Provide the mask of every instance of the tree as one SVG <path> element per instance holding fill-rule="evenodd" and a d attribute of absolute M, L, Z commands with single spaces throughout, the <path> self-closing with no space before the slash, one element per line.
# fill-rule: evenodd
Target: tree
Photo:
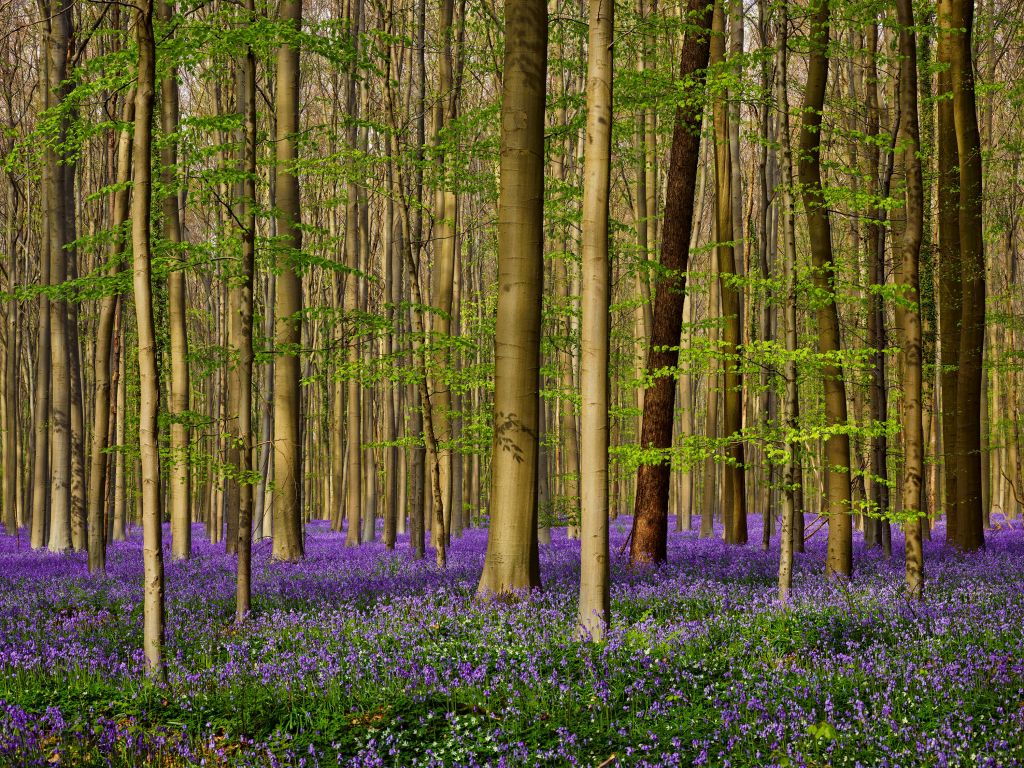
<path fill-rule="evenodd" d="M 953 0 L 940 22 L 952 26 L 953 42 L 950 58 L 950 76 L 953 92 L 953 113 L 959 168 L 959 229 L 961 292 L 960 340 L 956 400 L 956 474 L 956 542 L 963 550 L 975 550 L 984 546 L 984 515 L 982 485 L 982 445 L 983 351 L 985 339 L 985 301 L 986 297 L 982 197 L 982 155 L 976 103 L 972 40 L 974 5 L 972 0 Z"/>
<path fill-rule="evenodd" d="M 608 497 L 610 300 L 611 273 L 608 252 L 608 225 L 613 97 L 613 58 L 614 0 L 590 0 L 586 136 L 584 148 L 581 357 L 580 389 L 582 398 L 580 476 L 581 512 L 581 570 L 578 621 L 582 632 L 597 642 L 602 640 L 610 617 Z"/>
<path fill-rule="evenodd" d="M 168 278 L 170 357 L 171 364 L 169 409 L 171 418 L 170 435 L 171 462 L 168 483 L 168 497 L 171 521 L 172 559 L 188 559 L 191 554 L 191 476 L 188 458 L 189 452 L 190 430 L 188 425 L 190 398 L 187 326 L 186 288 L 184 267 L 186 259 L 181 255 L 182 230 L 176 179 L 178 161 L 177 138 L 179 115 L 179 98 L 176 68 L 172 66 L 167 71 L 161 83 L 161 124 L 164 135 L 161 157 L 165 189 L 162 208 L 165 238 L 176 251 L 178 263 Z M 162 0 L 159 6 L 159 17 L 162 23 L 169 26 L 173 17 L 173 6 L 170 0 Z"/>
<path fill-rule="evenodd" d="M 746 492 L 743 445 L 740 434 L 742 430 L 742 377 L 740 372 L 738 347 L 741 337 L 741 311 L 734 246 L 734 206 L 732 156 L 730 145 L 730 114 L 727 88 L 718 86 L 714 102 L 716 203 L 716 253 L 724 327 L 723 331 L 724 353 L 723 375 L 724 391 L 724 431 L 729 442 L 725 478 L 723 506 L 726 542 L 745 545 L 747 538 Z M 713 12 L 713 29 L 710 44 L 710 62 L 712 66 L 724 64 L 725 58 L 725 13 L 722 0 L 716 0 Z"/>
<path fill-rule="evenodd" d="M 108 447 L 112 394 L 111 380 L 112 374 L 111 352 L 115 338 L 115 322 L 122 300 L 120 294 L 112 293 L 103 298 L 96 336 L 94 414 L 88 500 L 89 551 L 88 556 L 90 573 L 105 571 L 106 529 L 104 522 L 104 508 L 106 501 Z M 126 243 L 121 232 L 129 217 L 130 195 L 128 185 L 131 175 L 132 151 L 132 136 L 125 127 L 120 135 L 117 146 L 117 186 L 111 201 L 111 226 L 117 234 L 111 246 L 112 273 L 116 274 L 121 271 Z M 135 96 L 134 91 L 125 97 L 120 121 L 126 126 L 134 122 Z"/>
<path fill-rule="evenodd" d="M 302 0 L 281 0 L 280 15 L 281 24 L 292 29 L 277 50 L 276 129 L 276 197 L 278 241 L 275 256 L 278 273 L 276 281 L 275 377 L 274 386 L 274 469 L 275 485 L 273 497 L 273 559 L 295 562 L 304 556 L 302 497 L 301 387 L 299 357 L 302 338 L 302 286 L 298 270 L 302 244 L 301 213 L 298 176 L 296 167 L 299 120 L 299 48 L 291 35 L 302 27 Z"/>
<path fill-rule="evenodd" d="M 540 586 L 538 542 L 536 537 L 538 480 L 537 472 L 542 275 L 543 271 L 544 124 L 547 58 L 548 20 L 546 0 L 507 0 L 505 7 L 505 50 L 502 82 L 500 187 L 498 213 L 498 296 L 495 343 L 494 435 L 491 456 L 490 526 L 483 571 L 477 593 L 484 596 Z"/>
<path fill-rule="evenodd" d="M 159 376 L 157 366 L 157 345 L 153 317 L 153 303 L 151 235 L 152 180 L 151 165 L 152 123 L 155 83 L 155 50 L 152 0 L 143 0 L 137 7 L 136 30 L 138 53 L 138 67 L 133 148 L 134 172 L 131 215 L 132 219 L 133 279 L 138 339 L 139 387 L 139 445 L 141 457 L 144 582 L 144 648 L 148 673 L 161 681 L 166 675 L 163 659 L 164 625 L 164 582 L 162 536 L 162 500 L 161 496 L 158 411 L 159 407 Z"/>
<path fill-rule="evenodd" d="M 255 269 L 257 152 L 256 57 L 251 43 L 246 49 L 238 79 L 239 103 L 243 117 L 244 141 L 240 165 L 241 179 L 239 192 L 242 227 L 241 264 L 237 280 L 240 342 L 237 376 L 239 383 L 238 414 L 236 440 L 239 446 L 240 461 L 237 469 L 240 486 L 238 518 L 235 622 L 242 623 L 250 609 L 251 591 L 251 556 L 254 486 L 251 476 L 253 469 L 252 389 L 253 385 L 253 292 Z M 253 29 L 257 22 L 255 0 L 245 0 L 245 11 L 248 26 Z"/>
<path fill-rule="evenodd" d="M 923 189 L 921 163 L 919 155 L 917 49 L 912 0 L 897 0 L 896 6 L 899 29 L 900 66 L 899 97 L 903 138 L 902 153 L 906 176 L 906 223 L 901 244 L 901 266 L 899 276 L 903 294 L 897 305 L 897 323 L 901 327 L 904 362 L 903 375 L 903 426 L 904 437 L 903 514 L 910 517 L 904 525 L 906 557 L 906 581 L 908 592 L 915 597 L 922 597 L 924 577 L 921 535 L 922 519 L 923 451 L 922 396 L 922 341 L 919 278 L 919 265 L 923 226 Z"/>
<path fill-rule="evenodd" d="M 807 217 L 815 288 L 820 294 L 817 311 L 818 350 L 822 358 L 822 375 L 825 393 L 826 438 L 824 459 L 828 476 L 826 501 L 829 525 L 826 573 L 850 576 L 852 571 L 852 528 L 849 436 L 844 430 L 847 422 L 846 392 L 841 364 L 837 361 L 841 348 L 838 312 L 836 304 L 835 268 L 829 212 L 823 194 L 821 175 L 821 130 L 827 80 L 830 8 L 829 0 L 813 0 L 809 43 L 810 49 L 800 137 L 799 176 Z"/>
<path fill-rule="evenodd" d="M 660 373 L 678 365 L 685 288 L 700 142 L 699 134 L 703 109 L 703 85 L 709 57 L 709 36 L 713 8 L 698 0 L 689 0 L 686 19 L 692 24 L 685 35 L 680 54 L 680 80 L 688 84 L 686 101 L 676 110 L 666 194 L 659 275 L 655 293 L 652 330 L 646 370 L 658 374 L 645 390 L 641 434 L 641 449 L 660 454 L 638 468 L 630 555 L 630 563 L 664 562 L 666 558 L 670 465 L 663 454 L 671 445 L 676 384 L 674 378 Z"/>
<path fill-rule="evenodd" d="M 784 368 L 785 385 L 782 426 L 786 440 L 786 454 L 783 472 L 783 506 L 780 536 L 780 555 L 778 577 L 779 602 L 787 602 L 792 584 L 792 567 L 795 544 L 794 537 L 802 537 L 802 530 L 795 525 L 796 514 L 802 514 L 796 503 L 797 444 L 789 442 L 789 436 L 796 432 L 799 403 L 796 360 L 798 338 L 797 315 L 796 242 L 793 185 L 793 162 L 791 145 L 788 88 L 788 48 L 789 20 L 787 7 L 783 5 L 779 11 L 776 63 L 777 75 L 776 83 L 777 103 L 780 111 L 778 130 L 780 149 L 781 214 L 783 233 L 783 270 L 786 295 L 785 310 L 785 344 L 786 356 Z"/>

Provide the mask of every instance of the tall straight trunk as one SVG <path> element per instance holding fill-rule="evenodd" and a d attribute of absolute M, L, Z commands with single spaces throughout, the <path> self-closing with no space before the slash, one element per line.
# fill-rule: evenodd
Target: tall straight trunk
<path fill-rule="evenodd" d="M 253 350 L 253 293 L 255 273 L 257 146 L 256 57 L 251 44 L 247 48 L 238 82 L 244 129 L 244 151 L 240 170 L 242 174 L 241 190 L 242 238 L 241 261 L 237 284 L 240 295 L 237 303 L 240 316 L 240 344 L 237 363 L 238 399 L 238 418 L 235 439 L 240 447 L 240 462 L 237 468 L 240 481 L 237 540 L 236 603 L 235 621 L 240 624 L 249 612 L 251 600 L 251 553 L 254 503 L 252 426 Z M 258 23 L 254 0 L 246 0 L 245 9 L 250 29 Z"/>
<path fill-rule="evenodd" d="M 716 492 L 718 486 L 717 479 L 719 464 L 714 455 L 705 458 L 703 469 L 703 482 L 701 504 L 701 521 L 700 538 L 711 538 L 714 534 L 714 521 L 716 514 L 724 511 L 724 506 L 719 504 Z M 719 436 L 720 389 L 719 384 L 719 362 L 713 359 L 709 363 L 706 380 L 707 392 L 705 418 L 705 437 L 711 442 Z M 709 277 L 711 281 L 708 304 L 707 317 L 709 321 L 720 317 L 720 291 L 721 283 L 717 277 L 717 260 L 713 252 L 709 252 Z M 709 337 L 712 345 L 716 345 L 719 337 L 718 325 L 716 323 L 710 330 Z M 717 224 L 713 222 L 713 231 L 717 233 Z M 717 234 L 712 237 L 717 239 Z"/>
<path fill-rule="evenodd" d="M 613 60 L 614 0 L 590 0 L 587 93 L 587 120 L 584 153 L 584 177 L 582 223 L 581 367 L 580 386 L 582 404 L 581 421 L 581 567 L 578 624 L 584 636 L 601 642 L 610 617 L 608 489 L 610 304 L 611 286 L 608 241 L 609 194 L 611 161 L 611 130 L 613 115 Z"/>
<path fill-rule="evenodd" d="M 956 451 L 957 544 L 964 550 L 975 550 L 984 546 L 984 523 L 982 469 L 982 445 L 983 353 L 985 338 L 985 300 L 986 296 L 982 204 L 982 163 L 980 135 L 978 125 L 972 51 L 974 2 L 966 0 L 952 0 L 949 10 L 953 29 L 958 30 L 954 37 L 950 60 L 950 75 L 953 91 L 953 113 L 959 162 L 959 223 L 961 271 L 961 327 L 958 361 Z"/>
<path fill-rule="evenodd" d="M 825 298 L 819 300 L 817 315 L 820 354 L 830 356 L 822 371 L 825 394 L 825 414 L 827 427 L 841 429 L 847 425 L 847 403 L 842 367 L 836 358 L 841 350 L 839 322 L 835 298 L 836 278 L 829 215 L 822 188 L 820 155 L 822 119 L 828 71 L 827 49 L 829 40 L 830 0 L 813 0 L 809 43 L 810 51 L 800 139 L 799 174 L 808 222 L 815 287 Z M 830 434 L 825 441 L 825 470 L 828 474 L 826 505 L 829 523 L 826 574 L 852 575 L 852 525 L 849 436 L 843 432 Z"/>
<path fill-rule="evenodd" d="M 46 489 L 50 496 L 50 520 L 47 549 L 58 552 L 66 551 L 72 547 L 71 512 L 71 474 L 72 468 L 70 351 L 68 346 L 67 301 L 58 297 L 50 301 L 51 365 L 51 408 L 50 413 L 51 445 L 51 467 Z M 57 146 L 49 145 L 46 150 L 47 175 L 46 208 L 50 266 L 50 285 L 59 286 L 66 282 L 69 252 L 65 250 L 70 241 L 68 229 L 69 207 L 67 175 L 73 171 L 63 162 L 62 151 Z M 48 107 L 59 107 L 67 94 L 68 62 L 69 49 L 74 36 L 72 5 L 66 0 L 54 0 L 48 7 L 47 29 L 48 66 L 46 86 Z M 61 142 L 67 137 L 68 125 L 65 117 L 60 120 L 56 141 Z"/>
<path fill-rule="evenodd" d="M 274 411 L 274 534 L 272 555 L 275 560 L 296 561 L 304 556 L 301 485 L 303 474 L 302 467 L 300 366 L 302 291 L 301 279 L 297 270 L 302 244 L 301 215 L 298 175 L 296 170 L 300 85 L 299 52 L 296 42 L 283 42 L 277 52 L 276 125 L 276 180 L 277 235 L 281 243 L 275 255 L 278 272 L 276 283 L 276 301 Z M 302 0 L 282 0 L 279 17 L 284 24 L 298 31 L 302 22 Z"/>
<path fill-rule="evenodd" d="M 143 0 L 137 7 L 136 33 L 139 54 L 133 149 L 134 173 L 131 214 L 132 218 L 133 277 L 138 343 L 140 413 L 138 430 L 141 462 L 144 582 L 144 648 L 147 670 L 152 677 L 162 681 L 167 676 L 163 660 L 164 625 L 164 577 L 161 520 L 162 516 L 158 418 L 159 398 L 158 349 L 155 335 L 151 265 L 151 138 L 155 82 L 155 50 L 152 0 Z"/>
<path fill-rule="evenodd" d="M 451 409 L 451 391 L 445 377 L 450 365 L 448 338 L 451 332 L 454 278 L 456 265 L 455 196 L 448 188 L 449 183 L 445 172 L 446 156 L 443 133 L 454 102 L 453 92 L 452 41 L 454 6 L 453 0 L 441 0 L 439 7 L 438 34 L 441 39 L 438 57 L 438 93 L 435 101 L 433 122 L 435 162 L 442 175 L 441 181 L 434 195 L 434 261 L 432 271 L 431 303 L 436 311 L 432 318 L 432 330 L 442 348 L 437 357 L 436 369 L 442 372 L 433 376 L 431 398 L 437 429 L 444 515 L 449 521 L 451 513 L 451 482 L 453 457 L 450 446 L 451 428 L 449 413 Z M 445 535 L 445 531 L 434 529 L 434 537 Z"/>
<path fill-rule="evenodd" d="M 401 410 L 396 405 L 399 384 L 387 379 L 383 381 L 384 389 L 384 438 L 387 445 L 385 449 L 384 514 L 384 543 L 386 549 L 393 550 L 396 544 L 398 520 L 403 511 L 399 503 L 399 486 L 406 481 L 399 477 L 399 450 L 396 444 L 398 437 L 398 420 Z M 384 262 L 386 314 L 390 331 L 384 335 L 384 358 L 391 360 L 394 350 L 394 337 L 398 331 L 401 272 L 401 264 L 395 241 L 395 202 L 389 196 L 385 203 L 383 258 Z M 387 188 L 391 190 L 394 180 L 393 169 L 387 164 Z M 386 139 L 388 156 L 392 151 L 392 139 L 389 135 Z"/>
<path fill-rule="evenodd" d="M 655 294 L 653 326 L 646 367 L 648 371 L 658 371 L 677 366 L 690 238 L 700 142 L 699 131 L 702 107 L 687 105 L 676 110 L 667 188 L 661 248 L 661 270 Z M 641 465 L 638 471 L 630 556 L 631 563 L 662 562 L 666 559 L 670 463 L 660 454 L 654 462 Z M 670 447 L 674 417 L 675 379 L 669 376 L 659 376 L 645 392 L 641 434 L 641 448 L 661 453 Z M 698 0 L 689 0 L 687 7 L 688 20 L 698 26 L 685 35 L 680 56 L 680 81 L 690 81 L 698 97 L 703 88 L 704 74 L 708 61 L 712 9 Z M 702 98 L 691 100 L 699 104 Z"/>
<path fill-rule="evenodd" d="M 188 559 L 191 554 L 191 476 L 189 462 L 190 430 L 188 424 L 188 412 L 190 408 L 190 392 L 187 329 L 187 302 L 184 267 L 184 253 L 181 249 L 182 231 L 176 177 L 177 169 L 177 133 L 179 117 L 179 97 L 176 71 L 172 66 L 164 76 L 161 85 L 161 125 L 164 136 L 161 152 L 162 182 L 165 186 L 162 208 L 165 237 L 175 252 L 178 263 L 168 277 L 170 356 L 170 447 L 171 457 L 168 482 L 168 496 L 172 543 L 171 554 L 173 559 Z M 170 29 L 174 11 L 171 0 L 162 0 L 159 6 L 159 19 Z"/>
<path fill-rule="evenodd" d="M 116 541 L 124 541 L 127 537 L 126 504 L 127 506 L 125 444 L 126 432 L 127 353 L 124 342 L 124 314 L 122 310 L 119 334 L 119 346 L 121 350 L 118 361 L 118 372 L 116 394 L 116 410 L 114 432 L 114 444 L 119 448 L 114 458 L 113 487 L 113 507 L 111 540 Z"/>
<path fill-rule="evenodd" d="M 880 148 L 878 140 L 880 129 L 878 94 L 878 28 L 873 22 L 867 33 L 867 43 L 865 87 L 867 108 L 867 133 L 872 139 L 868 148 L 868 173 L 871 193 L 880 199 L 872 212 L 867 235 L 867 256 L 869 260 L 869 281 L 878 287 L 885 284 L 885 251 L 881 199 L 884 195 L 880 188 Z M 871 360 L 870 413 L 872 421 L 876 423 L 886 422 L 888 415 L 888 401 L 885 358 L 886 336 L 884 303 L 881 293 L 873 291 L 870 296 L 867 326 Z M 882 516 L 888 514 L 889 494 L 887 471 L 888 450 L 886 433 L 880 432 L 870 438 L 871 494 L 872 513 L 864 520 L 864 537 L 868 546 L 882 546 Z"/>
<path fill-rule="evenodd" d="M 560 469 L 560 504 L 567 517 L 566 536 L 571 539 L 579 538 L 580 510 L 579 486 L 580 450 L 575 405 L 572 398 L 564 397 L 559 401 L 559 440 L 561 464 Z M 570 338 L 573 329 L 572 314 L 570 303 L 573 292 L 567 265 L 570 248 L 568 236 L 563 229 L 560 245 L 560 254 L 552 260 L 553 289 L 561 317 L 561 332 L 565 338 Z M 564 393 L 575 392 L 574 357 L 568 343 L 559 346 L 558 358 L 559 370 L 559 390 Z M 561 183 L 565 184 L 568 179 L 568 160 L 572 155 L 572 140 L 567 138 L 558 151 L 552 153 L 552 165 Z M 560 124 L 567 124 L 567 109 L 560 105 L 556 120 Z"/>
<path fill-rule="evenodd" d="M 924 463 L 924 447 L 922 417 L 922 340 L 919 283 L 919 266 L 923 227 L 923 184 L 919 151 L 917 50 L 912 0 L 897 0 L 896 7 L 899 26 L 900 66 L 899 95 L 902 132 L 902 151 L 906 180 L 906 223 L 901 244 L 901 265 L 899 276 L 903 294 L 896 306 L 897 322 L 902 331 L 902 347 L 904 360 L 903 383 L 902 426 L 904 445 L 903 502 L 906 560 L 906 582 L 909 595 L 922 597 L 924 577 L 921 529 L 924 520 L 921 516 Z"/>
<path fill-rule="evenodd" d="M 798 426 L 798 386 L 795 356 L 797 349 L 797 296 L 796 251 L 792 156 L 788 91 L 788 9 L 784 5 L 779 12 L 776 57 L 777 78 L 776 83 L 777 104 L 779 108 L 779 129 L 783 241 L 783 266 L 786 297 L 784 314 L 785 318 L 785 344 L 787 355 L 784 372 L 785 386 L 783 401 L 783 425 L 786 455 L 783 471 L 783 502 L 780 541 L 780 555 L 778 575 L 778 594 L 780 602 L 787 602 L 792 585 L 792 570 L 795 539 L 803 536 L 802 527 L 797 529 L 795 517 L 803 511 L 797 508 L 796 497 L 798 446 L 790 441 Z"/>
<path fill-rule="evenodd" d="M 537 473 L 541 307 L 543 272 L 544 127 L 547 62 L 548 16 L 546 0 L 508 0 L 505 5 L 505 49 L 502 84 L 500 185 L 498 211 L 498 298 L 495 338 L 494 442 L 492 447 L 490 507 L 491 517 L 486 556 L 477 594 L 484 595 L 540 586 L 538 542 L 536 537 L 538 480 Z"/>
<path fill-rule="evenodd" d="M 89 572 L 104 572 L 106 559 L 104 514 L 108 456 L 108 438 L 111 409 L 111 351 L 114 341 L 115 320 L 121 301 L 120 294 L 111 294 L 103 298 L 96 334 L 94 412 L 88 499 Z M 111 228 L 115 233 L 120 233 L 129 216 L 130 201 L 128 183 L 130 178 L 132 157 L 132 135 L 124 129 L 117 143 L 116 189 L 111 204 Z M 126 244 L 123 237 L 118 234 L 111 247 L 110 255 L 113 273 L 120 272 Z M 125 127 L 134 121 L 134 92 L 125 97 L 121 118 Z"/>
<path fill-rule="evenodd" d="M 3 446 L 4 527 L 7 535 L 17 535 L 23 514 L 18 491 L 19 468 L 18 451 L 18 442 L 21 431 L 19 427 L 19 326 L 18 321 L 19 303 L 15 297 L 17 285 L 17 267 L 18 261 L 15 217 L 18 213 L 13 179 L 8 181 L 8 215 L 12 218 L 9 222 L 7 277 L 7 289 L 10 297 L 7 302 L 6 329 L 6 345 L 4 359 L 4 402 L 5 428 Z"/>
<path fill-rule="evenodd" d="M 346 389 L 345 430 L 346 444 L 346 476 L 345 517 L 347 521 L 345 546 L 358 546 L 361 542 L 360 520 L 363 504 L 363 451 L 362 424 L 363 392 L 358 376 L 361 343 L 355 322 L 359 309 L 359 287 L 358 283 L 360 224 L 360 189 L 353 180 L 348 185 L 345 212 L 345 237 L 344 242 L 345 264 L 349 271 L 344 277 L 345 345 L 349 371 Z M 348 79 L 346 90 L 346 111 L 351 120 L 347 140 L 351 151 L 357 151 L 359 110 L 357 81 L 354 72 Z M 358 51 L 360 27 L 362 22 L 362 0 L 353 0 L 348 20 L 350 40 L 354 50 Z"/>
<path fill-rule="evenodd" d="M 962 296 L 959 207 L 960 165 L 955 128 L 952 74 L 952 60 L 957 42 L 956 23 L 953 18 L 955 0 L 939 0 L 937 7 L 938 34 L 937 53 L 938 70 L 937 75 L 936 112 L 937 124 L 936 177 L 938 206 L 938 270 L 941 377 L 941 421 L 943 452 L 943 493 L 947 524 L 946 533 L 948 542 L 956 542 L 958 526 L 957 501 L 957 482 L 959 474 L 957 464 L 958 421 L 957 412 L 961 332 Z"/>
<path fill-rule="evenodd" d="M 740 437 L 742 426 L 742 379 L 739 369 L 738 348 L 741 338 L 741 313 L 734 244 L 734 208 L 732 158 L 730 136 L 728 92 L 722 87 L 716 95 L 714 106 L 717 244 L 716 248 L 722 305 L 723 335 L 724 432 L 728 442 L 728 460 L 724 468 L 725 475 L 723 509 L 725 520 L 725 538 L 728 543 L 743 544 L 747 543 L 746 494 L 743 444 Z M 721 65 L 725 59 L 725 13 L 722 0 L 715 3 L 710 53 L 710 65 Z"/>
<path fill-rule="evenodd" d="M 37 300 L 38 334 L 36 349 L 35 377 L 32 415 L 34 439 L 32 489 L 32 517 L 30 541 L 32 549 L 40 549 L 46 546 L 49 516 L 50 440 L 49 424 L 51 367 L 50 302 L 47 294 L 41 291 Z M 42 227 L 43 233 L 40 244 L 39 279 L 41 285 L 48 285 L 50 270 L 48 226 L 44 218 Z M 44 195 L 48 184 L 43 183 Z M 44 180 L 49 171 L 44 170 Z"/>
<path fill-rule="evenodd" d="M 414 524 L 412 542 L 415 559 L 423 558 L 423 536 L 424 508 L 423 499 L 416 498 L 423 486 L 429 485 L 430 494 L 429 501 L 433 526 L 444 527 L 442 495 L 437 443 L 430 391 L 426 377 L 427 366 L 426 359 L 427 352 L 422 341 L 425 337 L 424 300 L 420 284 L 417 241 L 420 223 L 415 222 L 410 211 L 411 206 L 405 195 L 405 181 L 402 177 L 400 166 L 392 166 L 396 171 L 394 179 L 396 197 L 402 201 L 403 262 L 409 275 L 412 303 L 409 310 L 414 338 L 421 340 L 413 343 L 413 362 L 418 367 L 417 386 L 421 406 L 419 410 L 426 457 L 429 461 L 428 465 L 413 466 L 413 475 L 417 484 L 422 477 L 423 484 L 414 488 L 413 501 L 410 512 Z M 434 539 L 436 564 L 442 568 L 447 564 L 447 541 L 443 535 Z M 387 114 L 392 125 L 398 125 L 394 95 L 389 83 L 386 95 Z M 420 22 L 423 17 L 421 6 Z"/>

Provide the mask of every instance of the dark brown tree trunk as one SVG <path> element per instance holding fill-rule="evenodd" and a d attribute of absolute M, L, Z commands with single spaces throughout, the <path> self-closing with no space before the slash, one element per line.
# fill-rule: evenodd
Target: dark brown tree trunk
<path fill-rule="evenodd" d="M 712 7 L 699 0 L 689 0 L 687 7 L 687 18 L 696 25 L 685 35 L 680 56 L 680 81 L 691 81 L 694 98 L 676 112 L 666 196 L 659 278 L 656 288 L 652 330 L 646 367 L 647 371 L 660 371 L 678 366 L 685 288 L 700 142 L 704 73 L 708 63 Z M 671 444 L 676 382 L 673 376 L 659 376 L 645 392 L 640 446 L 653 454 L 638 470 L 630 555 L 632 564 L 666 561 L 670 464 L 664 454 Z"/>

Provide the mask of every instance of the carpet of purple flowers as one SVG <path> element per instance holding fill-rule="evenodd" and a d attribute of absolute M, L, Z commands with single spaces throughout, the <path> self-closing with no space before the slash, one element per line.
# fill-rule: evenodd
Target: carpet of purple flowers
<path fill-rule="evenodd" d="M 473 530 L 453 544 L 447 571 L 409 559 L 405 541 L 391 554 L 379 542 L 350 550 L 321 524 L 310 525 L 306 560 L 298 565 L 270 564 L 268 542 L 254 547 L 254 616 L 244 629 L 232 627 L 233 563 L 220 548 L 200 542 L 192 562 L 168 564 L 168 685 L 145 683 L 141 651 L 141 556 L 139 536 L 112 548 L 107 578 L 89 578 L 83 555 L 59 556 L 28 550 L 23 539 L 0 538 L 0 765 L 152 766 L 613 766 L 1024 766 L 1024 530 L 990 531 L 986 551 L 968 557 L 941 546 L 942 531 L 926 546 L 927 596 L 923 603 L 909 602 L 901 590 L 903 558 L 857 548 L 852 584 L 829 583 L 822 577 L 824 530 L 797 557 L 793 604 L 784 609 L 775 602 L 776 555 L 677 532 L 670 539 L 670 564 L 659 569 L 628 570 L 620 552 L 629 521 L 613 522 L 613 632 L 600 647 L 573 640 L 579 545 L 555 530 L 553 544 L 542 547 L 543 591 L 517 601 L 482 604 L 473 598 L 485 546 L 485 531 Z"/>

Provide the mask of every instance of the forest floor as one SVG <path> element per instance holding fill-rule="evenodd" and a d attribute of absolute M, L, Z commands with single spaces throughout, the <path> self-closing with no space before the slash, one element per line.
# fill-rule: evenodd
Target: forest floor
<path fill-rule="evenodd" d="M 306 560 L 298 565 L 270 564 L 268 542 L 255 545 L 253 616 L 244 628 L 233 627 L 233 560 L 195 531 L 196 557 L 167 565 L 168 685 L 145 684 L 141 646 L 141 543 L 138 533 L 111 548 L 107 577 L 89 578 L 83 554 L 54 555 L 28 550 L 24 538 L 0 537 L 0 765 L 21 766 L 602 766 L 625 765 L 802 766 L 1024 766 L 1024 530 L 989 531 L 986 551 L 968 557 L 943 546 L 941 529 L 926 546 L 927 593 L 924 602 L 909 602 L 902 590 L 903 559 L 856 547 L 853 583 L 828 583 L 823 577 L 824 529 L 797 558 L 793 603 L 786 609 L 774 602 L 777 553 L 672 533 L 668 566 L 630 571 L 621 552 L 630 522 L 613 522 L 613 630 L 601 646 L 573 640 L 579 548 L 559 529 L 541 550 L 544 590 L 518 601 L 483 604 L 474 599 L 487 533 L 476 529 L 453 542 L 447 571 L 410 559 L 405 538 L 392 553 L 376 542 L 351 550 L 322 523 L 309 526 Z M 755 519 L 750 541 L 761 541 Z"/>

